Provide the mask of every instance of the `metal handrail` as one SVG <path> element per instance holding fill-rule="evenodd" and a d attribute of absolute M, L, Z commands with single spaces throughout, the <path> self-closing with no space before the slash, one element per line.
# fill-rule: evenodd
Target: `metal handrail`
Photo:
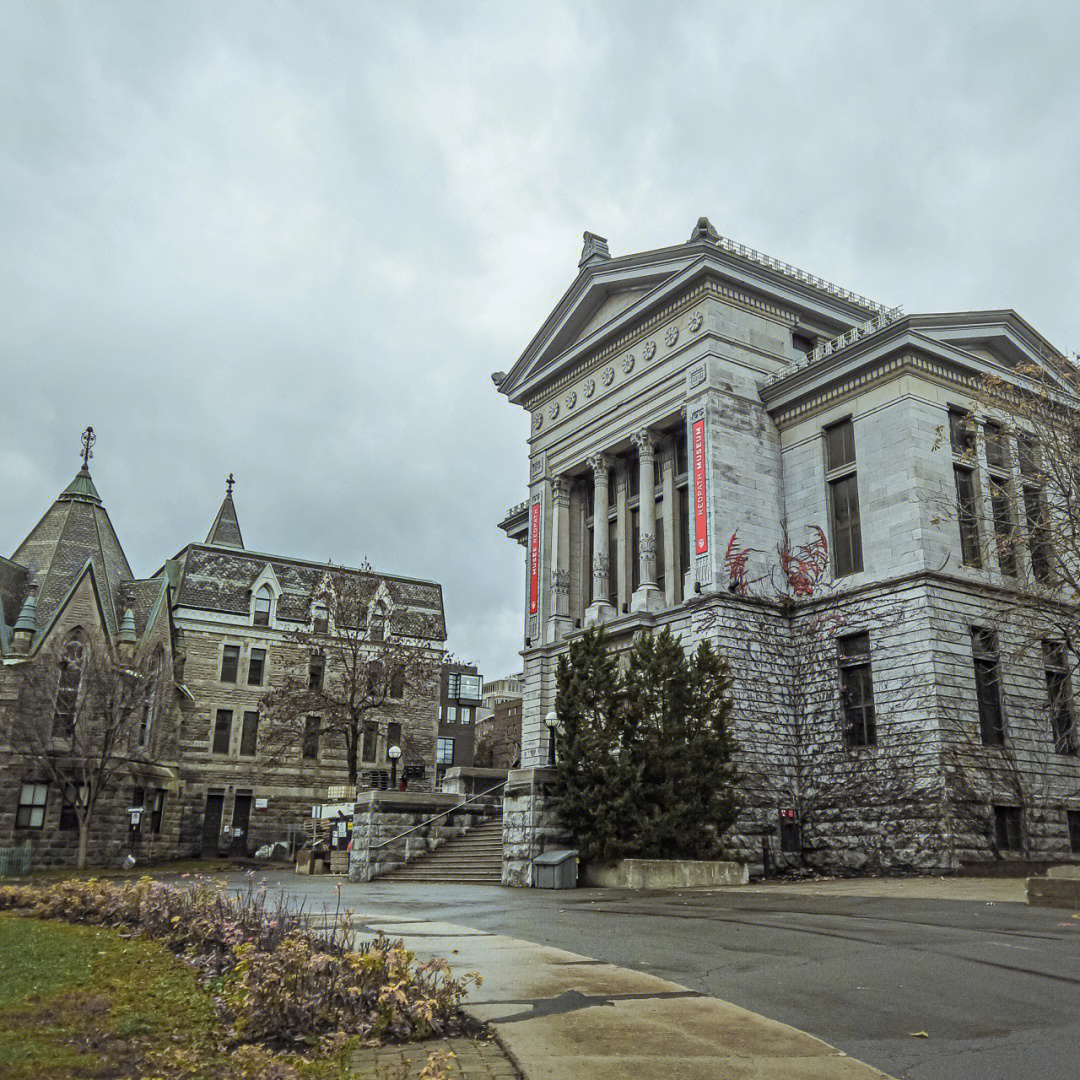
<path fill-rule="evenodd" d="M 507 784 L 508 780 L 504 780 L 480 793 L 469 798 L 445 811 L 441 812 L 378 844 L 369 846 L 367 850 L 372 851 L 380 849 L 413 832 L 426 826 L 443 817 L 450 815 L 470 803 L 474 802 L 503 787 Z"/>

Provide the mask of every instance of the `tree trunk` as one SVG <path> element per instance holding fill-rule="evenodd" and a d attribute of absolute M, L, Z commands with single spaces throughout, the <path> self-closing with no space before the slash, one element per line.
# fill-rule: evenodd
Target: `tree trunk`
<path fill-rule="evenodd" d="M 86 817 L 78 821 L 78 829 L 79 833 L 77 859 L 77 868 L 81 870 L 85 869 L 87 857 L 88 838 L 89 826 L 89 819 Z"/>

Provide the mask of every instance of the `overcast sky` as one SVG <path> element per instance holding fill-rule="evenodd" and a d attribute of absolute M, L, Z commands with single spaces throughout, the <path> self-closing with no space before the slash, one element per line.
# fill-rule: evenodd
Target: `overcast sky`
<path fill-rule="evenodd" d="M 613 255 L 684 241 L 703 213 L 727 236 L 908 312 L 1013 306 L 1062 350 L 1080 347 L 1080 5 L 1019 3 L 494 3 L 56 3 L 2 0 L 0 21 L 0 552 L 10 554 L 77 469 L 80 430 L 91 423 L 99 435 L 92 473 L 137 576 L 150 574 L 187 542 L 205 538 L 232 469 L 243 538 L 255 550 L 356 564 L 365 556 L 379 569 L 442 582 L 452 650 L 494 678 L 520 668 L 525 554 L 495 528 L 507 508 L 525 497 L 527 416 L 493 391 L 490 372 L 509 368 L 575 275 L 584 229 L 608 236 Z"/>

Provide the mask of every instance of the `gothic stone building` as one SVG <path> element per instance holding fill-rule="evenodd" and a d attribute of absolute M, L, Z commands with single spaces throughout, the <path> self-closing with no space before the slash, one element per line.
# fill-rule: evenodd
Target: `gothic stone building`
<path fill-rule="evenodd" d="M 625 649 L 635 634 L 670 627 L 689 649 L 706 637 L 732 665 L 745 809 L 727 844 L 750 861 L 760 861 L 763 836 L 783 858 L 831 866 L 941 868 L 995 856 L 1067 857 L 1080 849 L 1080 768 L 1066 672 L 1057 671 L 1055 642 L 1028 641 L 1030 629 L 1006 617 L 1017 573 L 1037 575 L 1049 552 L 1021 546 L 1001 560 L 986 540 L 1014 527 L 1039 492 L 1029 491 L 1015 448 L 988 429 L 973 455 L 964 429 L 980 376 L 1062 361 L 1059 352 L 1012 310 L 906 316 L 723 237 L 703 218 L 683 245 L 612 258 L 605 240 L 587 232 L 578 275 L 510 371 L 492 376 L 500 392 L 531 415 L 528 498 L 501 522 L 505 532 L 525 546 L 523 765 L 542 766 L 548 757 L 544 717 L 554 706 L 556 659 L 584 628 L 602 624 L 614 649 Z M 1048 684 L 1071 711 L 1048 716 Z"/>
<path fill-rule="evenodd" d="M 135 580 L 86 464 L 10 559 L 0 562 L 0 845 L 33 844 L 35 864 L 72 861 L 76 838 L 61 799 L 6 740 L 23 672 L 52 640 L 87 634 L 134 652 L 157 651 L 169 677 L 151 743 L 131 759 L 129 774 L 99 809 L 91 835 L 90 862 L 110 862 L 134 847 L 136 855 L 166 856 L 248 850 L 284 838 L 310 818 L 312 804 L 326 801 L 330 788 L 346 784 L 347 774 L 341 746 L 319 737 L 318 716 L 310 718 L 295 748 L 270 752 L 260 733 L 260 702 L 285 676 L 333 678 L 333 656 L 310 647 L 318 616 L 318 591 L 327 576 L 354 576 L 360 596 L 367 599 L 372 654 L 408 642 L 432 662 L 430 675 L 406 682 L 407 689 L 370 714 L 362 749 L 358 788 L 388 784 L 387 748 L 396 743 L 408 749 L 400 765 L 414 787 L 430 787 L 434 776 L 439 692 L 438 662 L 444 653 L 445 625 L 439 584 L 249 551 L 244 545 L 230 488 L 204 544 L 188 544 L 151 579 Z M 148 807 L 138 835 L 131 835 L 126 809 L 136 799 Z"/>

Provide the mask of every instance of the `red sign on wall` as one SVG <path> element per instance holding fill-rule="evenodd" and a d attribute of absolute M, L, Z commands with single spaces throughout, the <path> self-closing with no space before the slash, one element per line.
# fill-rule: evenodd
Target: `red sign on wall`
<path fill-rule="evenodd" d="M 694 421 L 692 431 L 692 447 L 695 529 L 695 554 L 705 554 L 708 550 L 708 523 L 705 460 L 705 420 Z"/>
<path fill-rule="evenodd" d="M 539 580 L 540 545 L 540 502 L 532 504 L 530 526 L 530 570 L 529 593 L 529 614 L 536 614 L 538 610 Z"/>

